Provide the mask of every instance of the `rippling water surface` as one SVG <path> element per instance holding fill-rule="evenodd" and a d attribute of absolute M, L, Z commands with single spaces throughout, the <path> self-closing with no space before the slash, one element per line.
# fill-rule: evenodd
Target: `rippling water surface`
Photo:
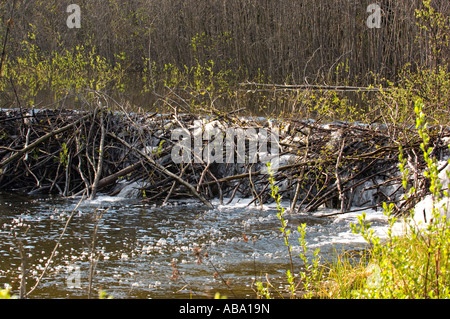
<path fill-rule="evenodd" d="M 253 280 L 265 280 L 267 274 L 273 284 L 282 290 L 286 282 L 285 271 L 289 268 L 287 250 L 279 230 L 280 225 L 275 207 L 269 205 L 262 208 L 253 205 L 247 206 L 248 200 L 235 199 L 231 204 L 224 206 L 215 203 L 215 209 L 207 210 L 194 202 L 178 202 L 162 207 L 144 204 L 140 201 L 102 196 L 92 201 L 85 200 L 77 207 L 79 200 L 66 200 L 6 194 L 0 194 L 0 284 L 10 284 L 14 292 L 18 292 L 21 261 L 18 245 L 19 240 L 23 243 L 28 269 L 27 290 L 31 289 L 47 263 L 69 217 L 74 213 L 45 275 L 30 298 L 86 298 L 90 281 L 93 297 L 101 289 L 116 298 L 210 298 L 217 292 L 230 297 L 255 298 Z M 310 215 L 287 212 L 285 216 L 292 231 L 290 239 L 297 270 L 301 268 L 297 228 L 302 222 L 307 224 L 307 242 L 311 250 L 319 247 L 322 258 L 330 260 L 335 253 L 347 249 L 359 249 L 364 247 L 364 239 L 351 233 L 350 222 L 356 223 L 358 212 L 322 218 L 318 216 L 335 212 L 330 210 L 321 210 Z M 382 233 L 386 225 L 385 219 L 381 213 L 367 210 L 368 219 L 372 221 L 374 229 Z"/>

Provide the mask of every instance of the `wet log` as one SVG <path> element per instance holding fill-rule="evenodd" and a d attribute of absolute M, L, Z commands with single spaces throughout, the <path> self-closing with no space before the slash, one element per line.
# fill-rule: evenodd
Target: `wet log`
<path fill-rule="evenodd" d="M 97 187 L 97 189 L 101 189 L 114 183 L 120 178 L 133 172 L 142 167 L 142 163 L 138 162 L 110 175 L 99 180 Z"/>

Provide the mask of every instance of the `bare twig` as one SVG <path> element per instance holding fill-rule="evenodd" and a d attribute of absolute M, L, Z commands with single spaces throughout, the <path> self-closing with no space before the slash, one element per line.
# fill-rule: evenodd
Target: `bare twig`
<path fill-rule="evenodd" d="M 103 167 L 104 153 L 104 146 L 106 134 L 106 131 L 104 123 L 104 118 L 103 111 L 100 111 L 101 133 L 101 137 L 99 151 L 99 157 L 98 161 L 97 170 L 95 174 L 95 177 L 94 182 L 92 186 L 92 191 L 90 196 L 91 200 L 95 198 L 102 171 Z"/>
<path fill-rule="evenodd" d="M 52 131 L 41 137 L 36 140 L 32 143 L 22 149 L 17 151 L 7 159 L 0 163 L 0 168 L 2 168 L 9 163 L 15 160 L 16 160 L 28 152 L 32 150 L 55 135 L 60 134 L 74 127 L 80 123 L 82 121 L 90 117 L 91 115 L 92 114 L 87 114 L 74 122 L 63 127 L 59 129 Z"/>
<path fill-rule="evenodd" d="M 213 208 L 213 205 L 197 192 L 194 187 L 173 173 L 168 170 L 164 167 L 157 163 L 150 157 L 146 154 L 139 150 L 138 150 L 122 139 L 113 133 L 107 133 L 112 137 L 116 139 L 120 142 L 127 147 L 136 151 L 139 155 L 143 157 L 155 168 L 159 171 L 175 180 L 186 187 L 189 191 L 209 208 Z"/>
<path fill-rule="evenodd" d="M 84 197 L 82 197 L 76 206 L 72 211 L 66 222 L 66 223 L 53 249 L 41 274 L 38 278 L 34 286 L 28 291 L 24 297 L 25 298 L 29 295 L 34 292 L 34 291 L 38 286 L 42 279 L 46 273 L 58 248 L 63 237 L 66 231 L 71 220 L 79 206 L 84 199 Z"/>

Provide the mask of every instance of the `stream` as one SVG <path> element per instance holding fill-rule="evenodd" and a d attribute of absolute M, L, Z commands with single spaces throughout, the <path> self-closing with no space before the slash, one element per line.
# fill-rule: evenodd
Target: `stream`
<path fill-rule="evenodd" d="M 115 298 L 212 298 L 216 292 L 231 298 L 256 298 L 254 280 L 266 282 L 266 275 L 274 286 L 283 291 L 286 285 L 286 270 L 290 268 L 288 253 L 280 229 L 280 223 L 275 205 L 256 206 L 245 199 L 235 198 L 229 205 L 222 205 L 217 201 L 213 202 L 215 209 L 207 210 L 195 201 L 174 201 L 162 207 L 146 204 L 139 200 L 120 197 L 99 196 L 94 200 L 67 199 L 0 193 L 0 286 L 11 285 L 13 294 L 18 294 L 21 272 L 21 260 L 18 240 L 22 243 L 28 271 L 27 291 L 31 289 L 45 268 L 70 216 L 72 217 L 42 279 L 29 298 L 87 298 L 90 284 L 93 298 L 97 297 L 100 288 Z M 322 262 L 332 260 L 333 256 L 345 250 L 357 250 L 365 248 L 365 240 L 360 236 L 352 233 L 349 223 L 357 223 L 357 217 L 362 211 L 327 217 L 319 217 L 338 212 L 324 208 L 310 214 L 285 212 L 291 232 L 289 239 L 297 272 L 301 269 L 298 225 L 307 223 L 306 241 L 311 252 L 319 247 Z M 388 223 L 381 211 L 366 210 L 367 218 L 376 232 L 382 236 Z M 282 204 L 289 207 L 288 202 Z"/>

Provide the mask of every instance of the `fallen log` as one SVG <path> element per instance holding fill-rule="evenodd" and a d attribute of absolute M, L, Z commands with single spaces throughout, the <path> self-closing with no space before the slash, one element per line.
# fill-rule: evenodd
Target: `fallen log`
<path fill-rule="evenodd" d="M 120 178 L 133 172 L 139 168 L 143 166 L 142 162 L 138 162 L 125 168 L 119 171 L 101 179 L 98 183 L 97 188 L 101 189 L 114 183 Z"/>

